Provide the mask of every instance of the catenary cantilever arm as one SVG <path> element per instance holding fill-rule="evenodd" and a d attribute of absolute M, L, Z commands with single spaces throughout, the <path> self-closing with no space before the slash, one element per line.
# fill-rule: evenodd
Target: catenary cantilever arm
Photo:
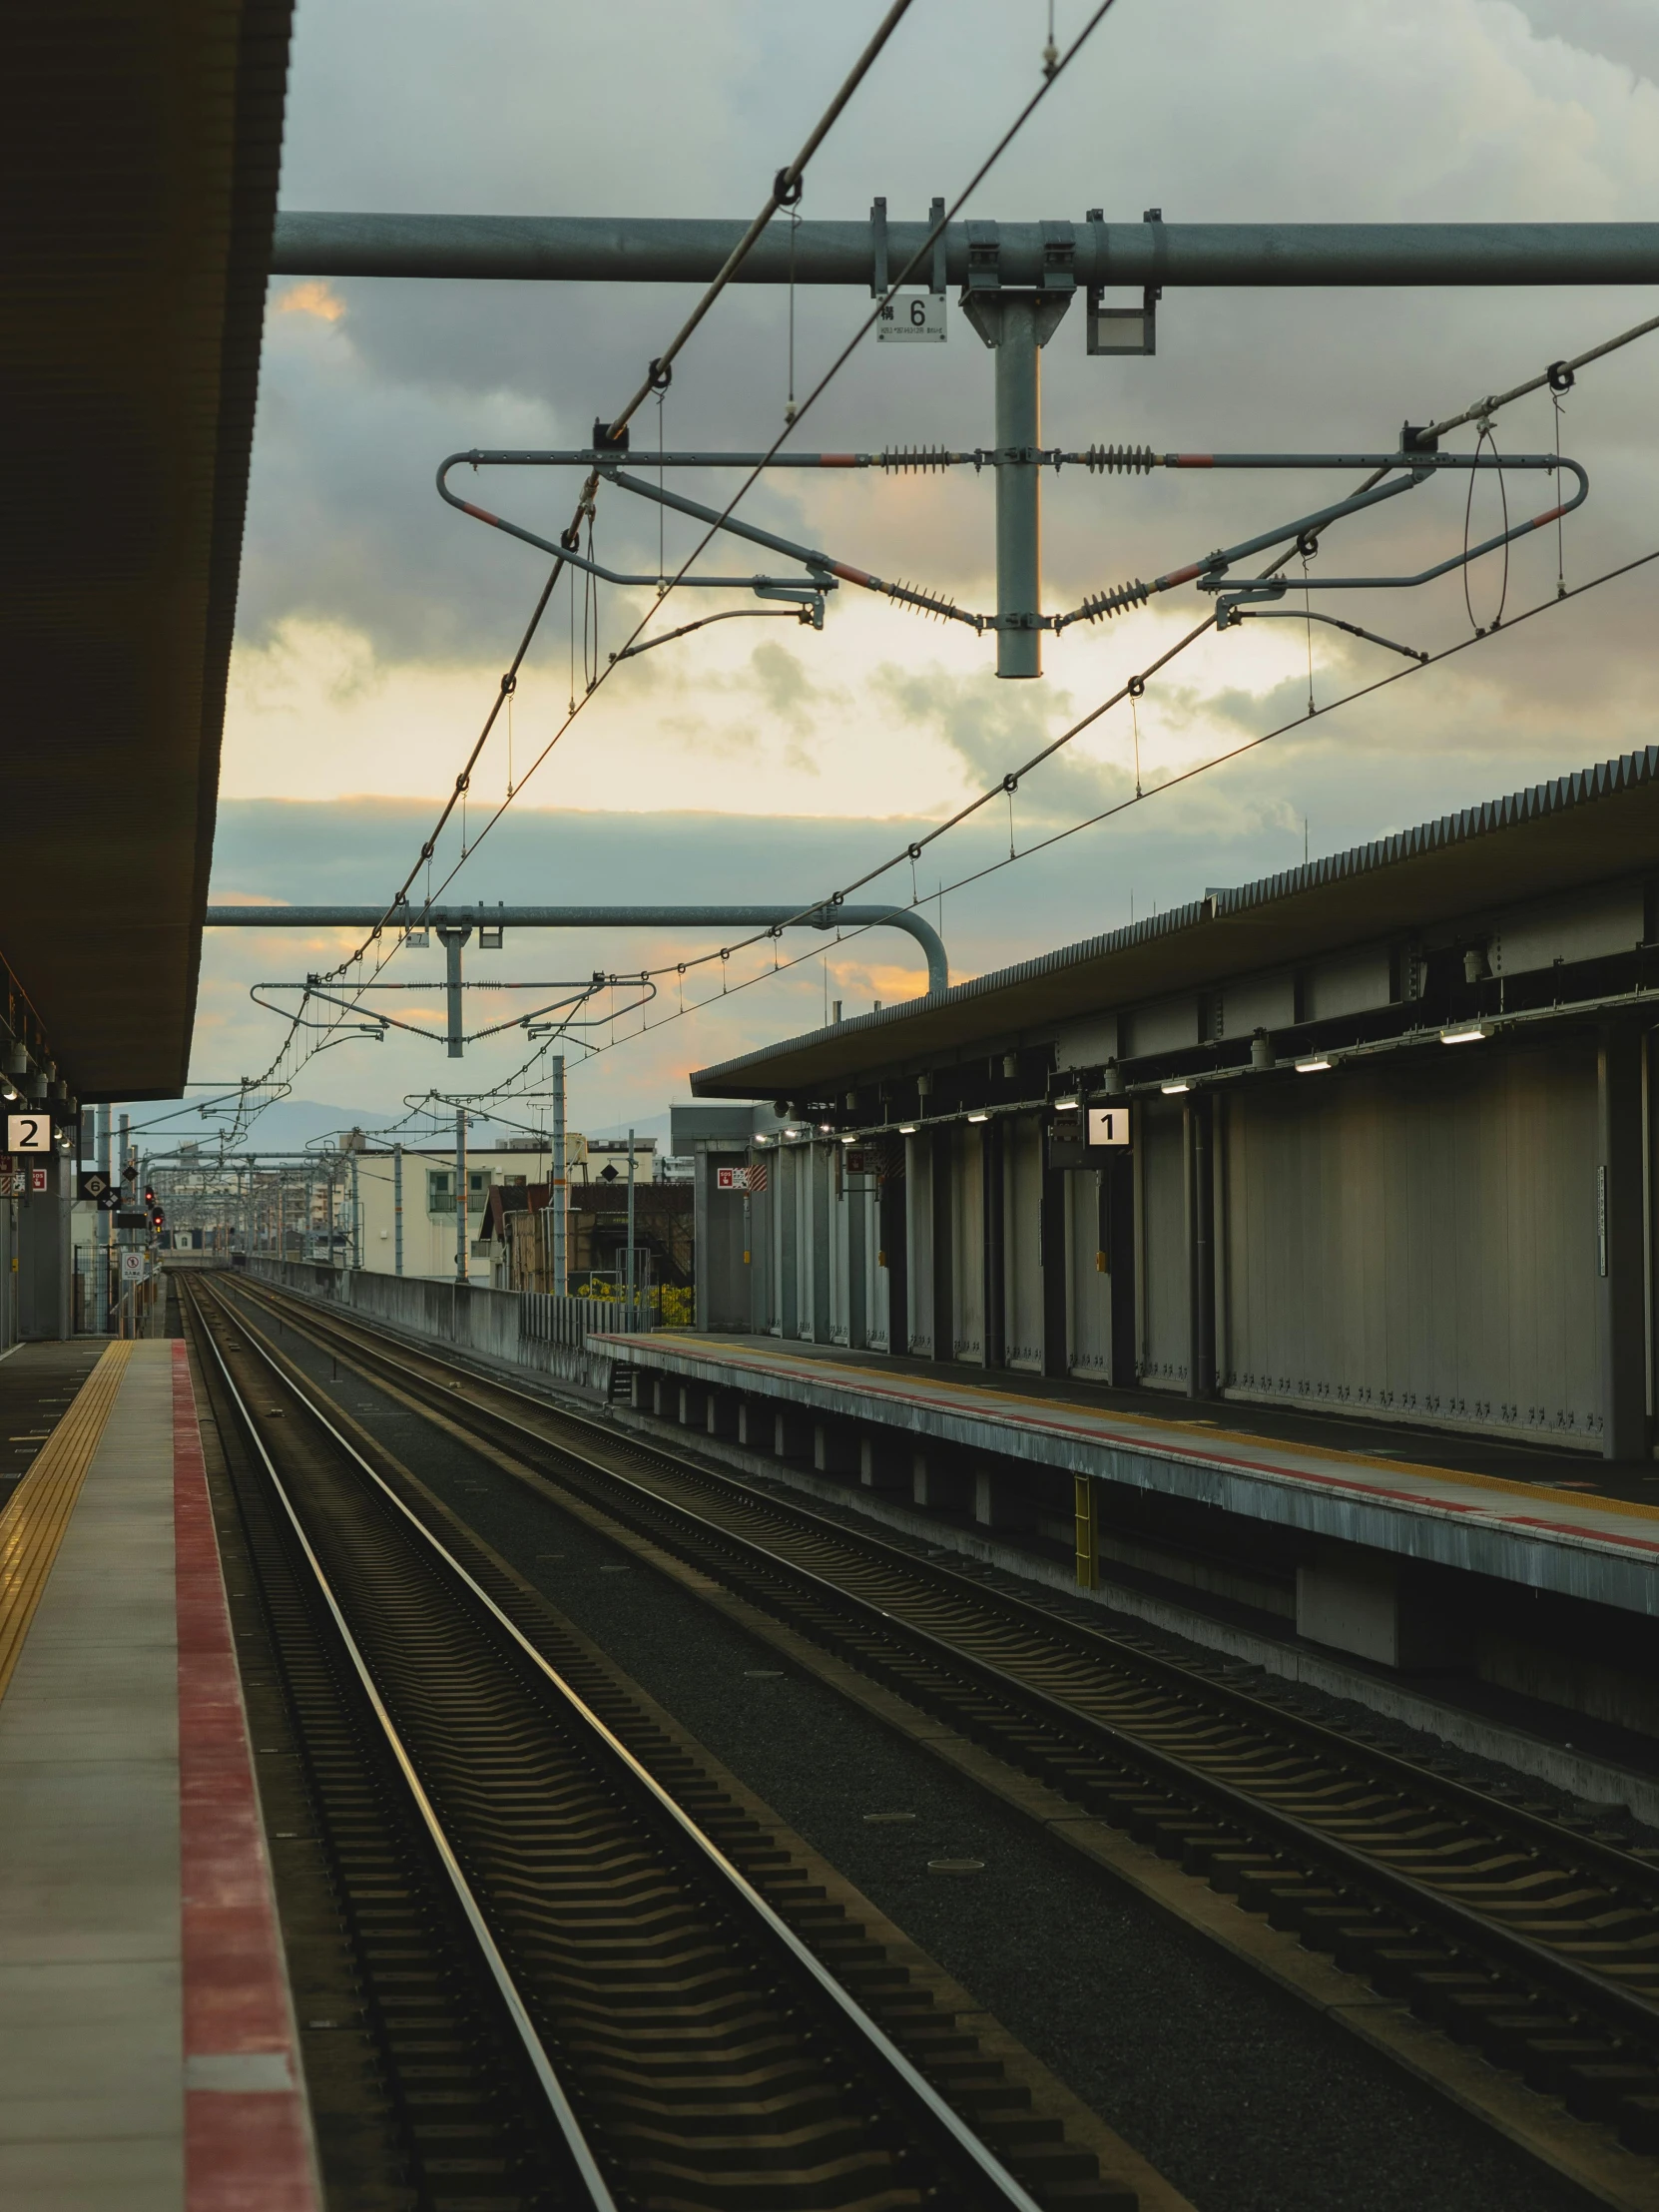
<path fill-rule="evenodd" d="M 465 930 L 484 927 L 593 929 L 637 927 L 696 929 L 780 930 L 785 927 L 851 928 L 891 927 L 906 934 L 922 948 L 927 960 L 929 994 L 949 989 L 947 950 L 935 928 L 915 911 L 878 904 L 840 904 L 806 910 L 797 905 L 673 905 L 535 906 L 503 904 L 409 908 L 392 917 L 393 926 Z M 205 927 L 293 928 L 339 927 L 373 929 L 382 919 L 384 909 L 372 905 L 209 905 L 205 915 Z"/>
<path fill-rule="evenodd" d="M 549 539 L 463 499 L 449 490 L 446 479 L 450 470 L 459 465 L 481 466 L 498 456 L 474 451 L 451 454 L 440 464 L 435 482 L 443 501 L 476 520 L 615 585 L 654 588 L 663 580 L 658 573 L 634 574 L 615 571 L 584 554 L 574 545 Z M 817 591 L 834 588 L 831 581 L 809 575 L 797 578 L 775 578 L 754 574 L 739 576 L 712 576 L 689 573 L 680 579 L 681 585 L 705 589 L 731 589 L 759 591 L 764 587 Z"/>

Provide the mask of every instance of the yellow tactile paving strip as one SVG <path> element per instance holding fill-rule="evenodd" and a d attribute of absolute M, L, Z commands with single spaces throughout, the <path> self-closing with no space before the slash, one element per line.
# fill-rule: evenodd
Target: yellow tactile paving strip
<path fill-rule="evenodd" d="M 5 1694 L 102 1433 L 112 1410 L 133 1349 L 129 1342 L 108 1346 L 0 1514 L 0 1698 Z"/>

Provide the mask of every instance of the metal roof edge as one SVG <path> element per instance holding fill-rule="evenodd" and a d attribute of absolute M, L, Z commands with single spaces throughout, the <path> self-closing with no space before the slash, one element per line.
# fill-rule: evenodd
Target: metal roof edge
<path fill-rule="evenodd" d="M 1659 744 L 1585 768 L 1246 884 L 1219 890 L 1147 918 L 924 995 L 770 1044 L 689 1075 L 693 1097 L 704 1095 L 700 1086 L 733 1080 L 783 1055 L 971 1001 L 1214 919 L 1290 898 L 1580 806 L 1603 801 L 1640 786 L 1659 784 Z"/>

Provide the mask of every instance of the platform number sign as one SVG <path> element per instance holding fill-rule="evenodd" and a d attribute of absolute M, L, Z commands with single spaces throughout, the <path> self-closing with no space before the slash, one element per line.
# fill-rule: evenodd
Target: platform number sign
<path fill-rule="evenodd" d="M 52 1148 L 51 1120 L 48 1114 L 19 1113 L 7 1116 L 7 1150 L 13 1153 L 49 1153 Z"/>
<path fill-rule="evenodd" d="M 947 334 L 944 296 L 924 291 L 899 292 L 881 304 L 877 314 L 876 335 L 878 342 L 945 342 Z"/>
<path fill-rule="evenodd" d="M 1089 1106 L 1087 1110 L 1087 1144 L 1090 1148 L 1127 1147 L 1131 1144 L 1129 1108 L 1125 1106 L 1107 1107 Z"/>

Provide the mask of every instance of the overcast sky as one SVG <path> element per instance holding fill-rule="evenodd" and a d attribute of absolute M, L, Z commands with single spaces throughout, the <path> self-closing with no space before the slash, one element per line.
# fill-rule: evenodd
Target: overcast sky
<path fill-rule="evenodd" d="M 272 286 L 223 779 L 216 897 L 382 900 L 401 879 L 475 733 L 546 571 L 540 557 L 440 505 L 431 478 L 444 453 L 478 444 L 574 444 L 627 394 L 688 303 L 680 289 L 279 279 Z M 1659 0 L 1122 0 L 965 212 L 989 217 L 1203 220 L 1652 220 L 1659 211 Z M 515 900 L 805 899 L 862 871 L 1060 732 L 1197 619 L 1196 594 L 1050 642 L 1041 683 L 998 683 L 992 643 L 842 590 L 822 633 L 734 621 L 620 669 L 457 879 L 451 896 Z M 613 0 L 603 11 L 540 0 L 300 0 L 282 180 L 284 208 L 747 217 L 881 13 L 874 0 L 800 12 L 739 0 Z M 935 904 L 958 977 L 1118 924 L 1137 912 L 1325 852 L 1649 742 L 1655 567 L 1282 739 Z M 1386 449 L 1402 421 L 1450 412 L 1657 310 L 1647 291 L 1169 292 L 1153 360 L 1088 358 L 1079 304 L 1044 353 L 1044 437 L 1227 450 Z M 861 220 L 878 193 L 899 220 L 956 191 L 1038 78 L 1047 7 L 1036 0 L 919 0 L 809 173 L 804 216 Z M 1303 713 L 1311 684 L 1305 626 L 1279 621 L 1203 639 L 1129 716 L 1119 709 L 1019 789 L 1010 826 L 1019 845 L 1108 806 L 1143 787 Z M 1045 486 L 1045 603 L 1052 609 L 1293 515 L 1348 478 L 1155 476 L 1130 482 L 1067 472 Z M 921 986 L 906 939 L 866 937 L 602 1055 L 571 1079 L 577 1126 L 657 1113 L 695 1067 Z M 993 604 L 990 477 L 805 480 L 758 489 L 749 510 L 855 563 L 985 608 Z M 1592 498 L 1565 533 L 1568 584 L 1659 542 L 1652 338 L 1584 374 L 1562 410 L 1562 446 L 1590 470 Z M 943 347 L 864 346 L 800 434 L 805 447 L 991 442 L 991 360 L 952 302 Z M 670 443 L 761 445 L 778 430 L 787 391 L 787 296 L 762 286 L 728 293 L 683 357 L 665 408 Z M 194 1072 L 215 1080 L 263 1068 L 281 1031 L 246 988 L 329 965 L 345 938 L 212 934 L 206 942 Z M 1408 571 L 1462 543 L 1463 492 L 1441 483 L 1345 529 L 1340 573 Z M 378 1109 L 461 1073 L 426 1042 L 340 1045 L 298 1079 L 297 1093 Z M 709 949 L 641 934 L 510 940 L 476 975 L 550 981 Z M 561 590 L 514 702 L 514 774 L 558 724 L 571 693 L 569 605 Z M 1462 580 L 1336 609 L 1419 649 L 1469 636 Z M 853 291 L 797 298 L 797 384 L 810 385 L 869 306 Z M 928 848 L 923 892 L 1007 855 L 1008 808 Z M 1314 632 L 1312 689 L 1321 702 L 1403 665 L 1377 648 Z M 540 528 L 567 518 L 575 478 L 497 474 L 483 500 Z M 1511 554 L 1506 615 L 1555 596 L 1556 535 L 1542 530 Z M 600 552 L 656 566 L 657 522 L 612 493 L 600 501 Z M 1545 394 L 1498 418 L 1506 451 L 1548 452 L 1555 423 Z M 527 1057 L 509 1035 L 468 1057 L 465 1083 L 487 1088 Z M 475 803 L 499 799 L 509 771 L 504 725 L 477 772 Z M 644 601 L 606 595 L 601 650 L 619 643 Z M 1492 563 L 1469 579 L 1475 621 L 1490 622 L 1502 579 Z M 1554 503 L 1549 478 L 1510 478 L 1516 517 Z M 502 1019 L 533 1001 L 474 993 L 468 1018 Z M 413 991 L 376 1003 L 435 1022 L 438 997 Z M 421 982 L 437 963 L 404 953 L 385 979 Z M 1482 483 L 1472 523 L 1495 528 L 1496 485 Z M 867 895 L 912 895 L 907 865 Z M 1087 10 L 1058 0 L 1062 45 Z M 719 987 L 693 971 L 688 1004 Z"/>

